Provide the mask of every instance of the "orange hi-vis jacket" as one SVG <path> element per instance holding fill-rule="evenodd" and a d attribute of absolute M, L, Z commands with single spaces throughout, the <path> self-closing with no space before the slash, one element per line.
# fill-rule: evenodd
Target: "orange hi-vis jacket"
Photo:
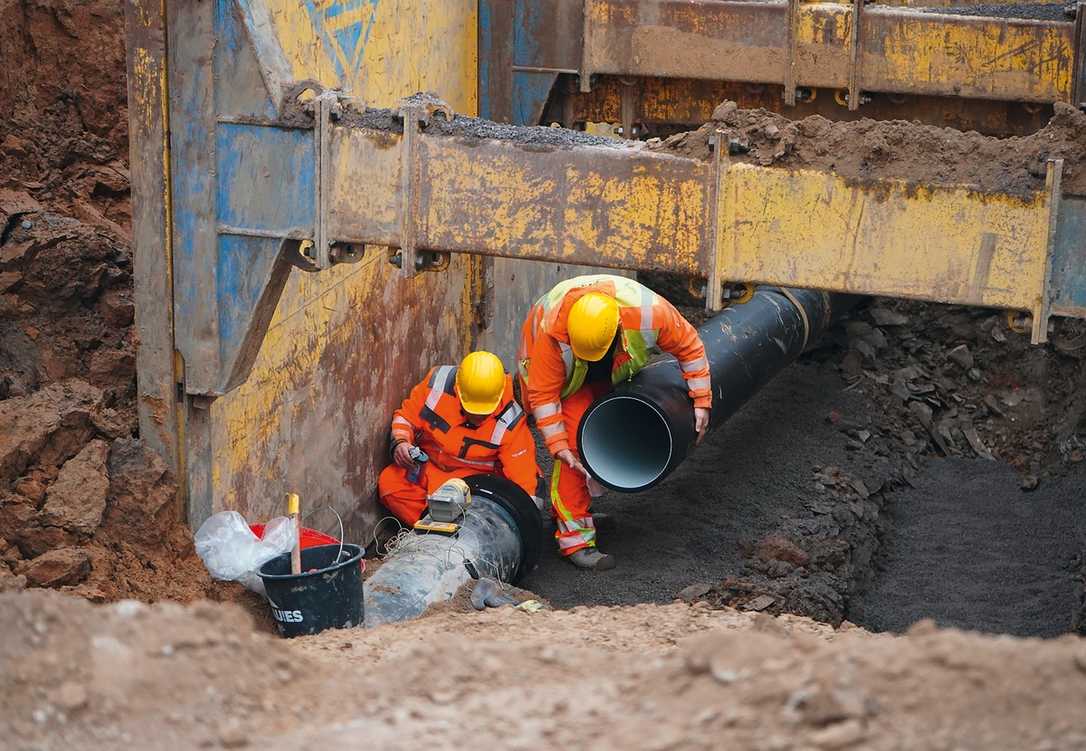
<path fill-rule="evenodd" d="M 511 376 L 506 375 L 505 389 L 499 408 L 477 426 L 468 425 L 455 389 L 456 366 L 445 365 L 431 369 L 425 380 L 413 388 L 409 396 L 394 413 L 391 424 L 391 433 L 394 444 L 401 440 L 415 444 L 428 454 L 429 465 L 452 477 L 478 473 L 498 474 L 512 481 L 532 496 L 536 495 L 538 470 L 535 455 L 535 446 L 522 409 L 514 399 Z"/>
<path fill-rule="evenodd" d="M 522 387 L 521 395 L 526 407 L 530 409 L 552 455 L 571 446 L 563 423 L 561 402 L 584 385 L 588 364 L 574 356 L 569 340 L 567 324 L 570 307 L 587 292 L 599 292 L 614 297 L 620 305 L 620 341 L 613 358 L 612 385 L 630 379 L 645 366 L 654 350 L 670 353 L 677 358 L 695 407 L 709 408 L 711 404 L 710 371 L 703 344 L 695 328 L 664 298 L 634 280 L 614 275 L 600 274 L 576 277 L 559 283 L 533 305 L 523 326 L 521 346 L 518 356 L 518 369 Z"/>

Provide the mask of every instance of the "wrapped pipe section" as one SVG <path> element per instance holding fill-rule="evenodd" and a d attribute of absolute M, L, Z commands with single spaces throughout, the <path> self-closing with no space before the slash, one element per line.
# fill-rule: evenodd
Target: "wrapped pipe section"
<path fill-rule="evenodd" d="M 673 356 L 647 365 L 631 382 L 598 399 L 585 414 L 579 427 L 578 438 L 583 462 L 594 477 L 606 487 L 623 492 L 637 492 L 653 487 L 683 461 L 695 437 L 692 407 L 681 371 Z M 825 329 L 831 318 L 831 295 L 821 291 L 760 287 L 749 302 L 726 309 L 698 328 L 710 365 L 713 396 L 710 430 L 723 423 L 776 374 L 795 359 Z"/>
<path fill-rule="evenodd" d="M 417 618 L 431 605 L 451 598 L 464 584 L 475 578 L 487 577 L 514 584 L 535 567 L 541 549 L 543 530 L 539 513 L 533 501 L 521 488 L 503 478 L 489 475 L 478 475 L 465 479 L 472 493 L 472 502 L 459 522 L 460 529 L 453 535 L 413 534 L 406 537 L 395 547 L 378 571 L 364 583 L 364 622 L 366 627 Z"/>

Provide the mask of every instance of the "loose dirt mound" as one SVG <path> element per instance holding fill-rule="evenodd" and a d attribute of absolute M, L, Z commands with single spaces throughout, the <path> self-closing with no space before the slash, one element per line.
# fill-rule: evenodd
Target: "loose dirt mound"
<path fill-rule="evenodd" d="M 127 158 L 126 88 L 122 6 L 114 0 L 11 0 L 0 4 L 0 60 L 0 192 L 0 589 L 38 586 L 68 588 L 91 599 L 190 599 L 237 592 L 213 585 L 193 551 L 188 530 L 180 523 L 174 483 L 163 464 L 135 441 L 135 342 Z"/>
<path fill-rule="evenodd" d="M 1022 194 L 1043 188 L 1046 172 L 1045 159 L 1060 157 L 1065 159 L 1063 185 L 1064 193 L 1086 194 L 1086 114 L 1062 102 L 1055 105 L 1055 115 L 1044 129 L 1028 136 L 1002 139 L 904 121 L 878 121 L 867 119 L 848 122 L 834 122 L 817 115 L 793 121 L 781 115 L 762 110 L 739 110 L 734 102 L 725 101 L 714 110 L 713 121 L 693 131 L 650 142 L 648 147 L 701 159 L 711 158 L 710 136 L 721 129 L 725 143 L 732 139 L 743 152 L 733 158 L 762 165 L 829 170 L 851 179 L 896 178 L 923 184 L 970 184 L 978 190 Z"/>
<path fill-rule="evenodd" d="M 0 732 L 17 744 L 45 749 L 244 747 L 514 748 L 581 747 L 588 732 L 596 749 L 673 748 L 1074 749 L 1086 744 L 1086 717 L 1079 709 L 1086 684 L 1086 647 L 1076 638 L 1043 641 L 985 637 L 919 625 L 906 637 L 875 636 L 854 628 L 836 632 L 802 618 L 778 618 L 676 605 L 551 611 L 528 615 L 507 608 L 471 616 L 449 613 L 414 622 L 366 630 L 337 631 L 288 642 L 252 633 L 240 612 L 230 607 L 120 604 L 99 607 L 51 593 L 0 595 L 8 627 L 0 647 Z"/>

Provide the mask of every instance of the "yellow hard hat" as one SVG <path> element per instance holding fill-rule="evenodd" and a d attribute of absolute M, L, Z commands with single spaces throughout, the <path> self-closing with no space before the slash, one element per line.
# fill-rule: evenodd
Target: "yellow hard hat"
<path fill-rule="evenodd" d="M 567 327 L 573 354 L 581 360 L 596 362 L 603 358 L 610 348 L 619 324 L 619 304 L 613 297 L 599 292 L 589 292 L 576 301 L 570 309 Z"/>
<path fill-rule="evenodd" d="M 470 414 L 481 415 L 489 415 L 499 406 L 505 389 L 505 372 L 500 359 L 492 353 L 485 351 L 475 351 L 464 357 L 458 368 L 455 381 L 457 394 L 464 410 Z"/>

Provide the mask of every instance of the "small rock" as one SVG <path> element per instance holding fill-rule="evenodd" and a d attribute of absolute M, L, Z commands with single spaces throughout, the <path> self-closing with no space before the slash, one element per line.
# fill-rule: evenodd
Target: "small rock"
<path fill-rule="evenodd" d="M 770 607 L 776 602 L 776 598 L 770 595 L 761 595 L 754 598 L 743 605 L 743 608 L 747 610 L 760 612 Z"/>
<path fill-rule="evenodd" d="M 822 749 L 841 749 L 856 745 L 865 739 L 866 733 L 863 724 L 860 720 L 853 719 L 832 724 L 811 734 L 810 740 L 813 745 Z"/>
<path fill-rule="evenodd" d="M 1025 492 L 1030 492 L 1037 489 L 1040 483 L 1040 478 L 1033 474 L 1028 474 L 1021 477 L 1020 486 L 1021 490 Z"/>
<path fill-rule="evenodd" d="M 219 725 L 217 734 L 219 743 L 222 748 L 241 748 L 249 745 L 250 741 L 241 724 L 236 718 L 230 718 Z"/>
<path fill-rule="evenodd" d="M 982 378 L 981 372 L 978 368 L 974 367 L 967 370 L 967 375 L 969 379 L 975 382 L 980 382 Z"/>
<path fill-rule="evenodd" d="M 909 403 L 909 411 L 921 424 L 926 429 L 930 431 L 933 423 L 933 412 L 930 406 L 921 402 L 913 401 Z"/>
<path fill-rule="evenodd" d="M 775 560 L 787 562 L 797 566 L 805 566 L 809 563 L 810 557 L 808 553 L 798 546 L 795 542 L 781 534 L 771 534 L 761 540 L 755 548 L 754 556 L 764 561 L 771 561 Z"/>
<path fill-rule="evenodd" d="M 106 507 L 109 482 L 106 466 L 109 454 L 109 444 L 105 441 L 96 439 L 87 444 L 78 454 L 63 465 L 55 481 L 49 489 L 42 512 L 48 524 L 65 528 L 75 532 L 89 535 L 97 529 L 101 522 Z"/>
<path fill-rule="evenodd" d="M 49 696 L 51 702 L 62 709 L 69 712 L 77 710 L 85 706 L 88 702 L 88 696 L 85 687 L 78 683 L 72 681 L 68 681 L 64 683 Z"/>
<path fill-rule="evenodd" d="M 962 344 L 950 350 L 947 357 L 966 371 L 974 367 L 974 359 L 972 354 L 966 345 Z"/>
<path fill-rule="evenodd" d="M 777 139 L 780 134 L 780 130 L 775 124 L 769 124 L 764 127 L 763 131 L 766 137 L 770 139 Z"/>
<path fill-rule="evenodd" d="M 874 363 L 876 361 L 877 355 L 875 348 L 864 339 L 857 339 L 851 342 L 851 346 L 853 349 L 861 354 L 866 362 Z"/>
<path fill-rule="evenodd" d="M 738 109 L 738 105 L 734 101 L 726 100 L 715 107 L 710 119 L 719 122 L 723 122 L 731 124 L 735 121 Z"/>
<path fill-rule="evenodd" d="M 704 582 L 697 582 L 684 588 L 677 593 L 676 597 L 685 602 L 692 602 L 708 593 L 711 589 L 711 584 Z"/>
<path fill-rule="evenodd" d="M 908 317 L 895 311 L 881 307 L 872 307 L 868 311 L 876 325 L 881 326 L 905 326 L 909 321 Z"/>
<path fill-rule="evenodd" d="M 62 548 L 48 551 L 31 560 L 21 572 L 32 586 L 45 587 L 55 587 L 76 584 L 83 580 L 90 571 L 90 559 L 86 551 L 78 548 Z"/>

